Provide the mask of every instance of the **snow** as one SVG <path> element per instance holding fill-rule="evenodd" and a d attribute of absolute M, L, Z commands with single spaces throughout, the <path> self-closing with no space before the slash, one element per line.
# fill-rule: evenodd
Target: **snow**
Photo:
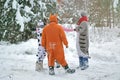
<path fill-rule="evenodd" d="M 33 8 L 33 2 L 35 1 L 31 0 L 30 1 L 30 3 Z"/>
<path fill-rule="evenodd" d="M 118 3 L 118 0 L 114 0 L 114 7 L 116 7 Z"/>
<path fill-rule="evenodd" d="M 11 43 L 1 41 L 0 44 L 0 80 L 120 80 L 120 43 L 119 45 L 120 39 L 118 35 L 120 30 L 118 28 L 114 28 L 110 29 L 109 28 L 99 29 L 96 28 L 94 33 L 94 28 L 91 27 L 90 30 L 90 53 L 91 59 L 89 59 L 89 68 L 85 70 L 76 69 L 77 66 L 78 68 L 78 56 L 76 53 L 76 49 L 75 44 L 76 36 L 75 32 L 72 32 L 66 33 L 68 40 L 69 44 L 69 48 L 65 48 L 65 56 L 68 63 L 71 68 L 75 68 L 76 70 L 77 71 L 73 74 L 71 74 L 65 73 L 64 69 L 62 67 L 58 69 L 56 67 L 55 70 L 56 75 L 52 76 L 48 74 L 47 57 L 45 58 L 44 62 L 44 66 L 45 70 L 38 72 L 35 71 L 35 65 L 37 49 L 37 40 L 35 39 L 31 39 L 25 42 L 22 42 L 18 44 L 9 44 Z M 94 37 L 97 36 L 99 37 Z M 104 37 L 103 35 L 104 33 Z"/>
<path fill-rule="evenodd" d="M 4 3 L 4 8 L 8 8 L 8 4 L 10 0 L 6 0 L 5 5 Z"/>
<path fill-rule="evenodd" d="M 17 9 L 17 4 L 19 4 L 15 1 L 17 0 L 13 0 L 12 7 L 13 9 Z"/>
<path fill-rule="evenodd" d="M 16 15 L 16 19 L 17 21 L 16 22 L 20 25 L 21 25 L 20 31 L 23 32 L 24 30 L 24 19 L 21 15 L 20 10 L 19 6 L 20 8 L 20 4 L 17 9 Z"/>
<path fill-rule="evenodd" d="M 27 6 L 25 6 L 24 10 L 29 13 L 30 12 L 31 14 L 31 8 L 30 8 Z"/>

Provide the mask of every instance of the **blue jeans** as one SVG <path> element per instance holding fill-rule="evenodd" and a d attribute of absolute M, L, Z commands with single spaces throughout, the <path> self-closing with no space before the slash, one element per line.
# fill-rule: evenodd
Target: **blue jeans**
<path fill-rule="evenodd" d="M 79 65 L 81 69 L 82 70 L 83 70 L 89 67 L 88 62 L 88 57 L 81 57 L 80 55 L 79 60 Z"/>

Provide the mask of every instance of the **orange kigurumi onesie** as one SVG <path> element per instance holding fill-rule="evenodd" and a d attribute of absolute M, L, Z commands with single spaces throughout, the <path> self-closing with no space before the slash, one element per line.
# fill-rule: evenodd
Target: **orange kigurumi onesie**
<path fill-rule="evenodd" d="M 63 66 L 66 66 L 67 64 L 66 59 L 65 61 L 64 51 L 63 44 L 66 46 L 68 46 L 68 42 L 66 38 L 66 36 L 63 29 L 58 23 L 57 16 L 55 15 L 51 15 L 49 21 L 50 19 L 50 23 L 44 27 L 42 34 L 42 45 L 46 50 L 48 54 L 48 66 L 54 66 L 54 62 L 55 60 L 60 64 Z"/>

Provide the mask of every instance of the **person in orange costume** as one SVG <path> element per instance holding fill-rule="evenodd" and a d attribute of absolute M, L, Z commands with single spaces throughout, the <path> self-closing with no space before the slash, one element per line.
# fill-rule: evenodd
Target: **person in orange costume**
<path fill-rule="evenodd" d="M 44 27 L 42 34 L 42 38 L 41 42 L 42 40 L 42 45 L 46 50 L 48 54 L 48 59 L 49 73 L 50 75 L 54 75 L 55 74 L 54 69 L 54 64 L 55 60 L 60 64 L 61 64 L 64 69 L 65 69 L 67 73 L 74 73 L 75 71 L 75 69 L 70 69 L 65 59 L 64 53 L 64 49 L 63 44 L 67 47 L 65 48 L 68 48 L 68 42 L 65 34 L 63 29 L 61 25 L 58 25 L 58 23 L 57 16 L 55 15 L 50 15 L 49 22 L 50 20 L 50 23 Z"/>

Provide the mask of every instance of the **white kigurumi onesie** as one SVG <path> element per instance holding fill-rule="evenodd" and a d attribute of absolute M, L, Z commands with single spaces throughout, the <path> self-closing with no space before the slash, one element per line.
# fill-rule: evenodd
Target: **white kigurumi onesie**
<path fill-rule="evenodd" d="M 37 55 L 38 59 L 38 63 L 39 61 L 43 61 L 44 57 L 45 59 L 46 54 L 45 50 L 42 46 L 41 44 L 41 40 L 42 28 L 44 25 L 44 23 L 43 22 L 39 22 L 38 25 L 38 27 L 36 29 L 38 42 L 38 51 Z"/>

